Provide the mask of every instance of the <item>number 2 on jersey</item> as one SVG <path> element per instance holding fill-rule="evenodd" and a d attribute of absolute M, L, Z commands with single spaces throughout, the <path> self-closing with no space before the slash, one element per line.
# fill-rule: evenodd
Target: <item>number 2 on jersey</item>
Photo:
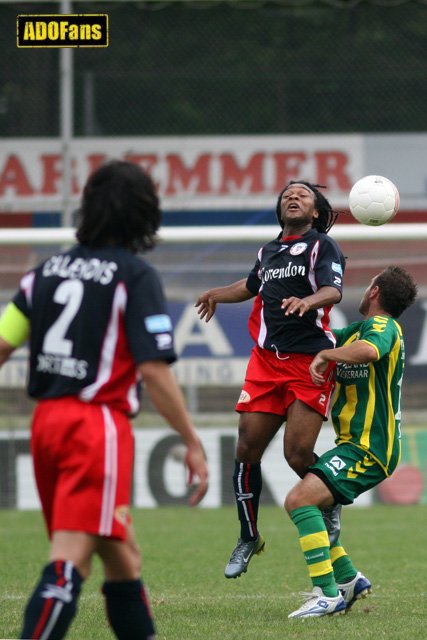
<path fill-rule="evenodd" d="M 43 343 L 43 352 L 66 356 L 70 356 L 72 352 L 73 342 L 65 337 L 69 327 L 79 310 L 82 301 L 84 289 L 83 283 L 79 280 L 65 280 L 57 288 L 53 297 L 53 301 L 64 306 L 59 316 L 48 330 L 45 335 Z"/>

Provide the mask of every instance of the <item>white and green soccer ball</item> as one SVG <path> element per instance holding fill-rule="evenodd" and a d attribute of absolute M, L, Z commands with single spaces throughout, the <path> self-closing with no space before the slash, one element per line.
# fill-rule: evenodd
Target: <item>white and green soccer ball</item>
<path fill-rule="evenodd" d="M 353 186 L 349 195 L 349 208 L 354 218 L 359 222 L 366 225 L 375 226 L 383 225 L 391 220 L 396 214 L 399 208 L 400 202 L 399 194 L 398 190 L 391 180 L 382 176 L 374 175 L 369 175 L 358 180 Z"/>

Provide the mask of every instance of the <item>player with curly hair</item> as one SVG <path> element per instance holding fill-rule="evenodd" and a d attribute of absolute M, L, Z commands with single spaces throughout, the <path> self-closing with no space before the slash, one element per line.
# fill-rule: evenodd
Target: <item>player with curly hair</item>
<path fill-rule="evenodd" d="M 337 364 L 336 373 L 337 389 L 331 413 L 336 436 L 336 446 L 322 455 L 310 468 L 307 474 L 289 493 L 285 502 L 285 508 L 298 530 L 300 546 L 306 561 L 313 588 L 311 592 L 304 593 L 304 602 L 301 607 L 290 614 L 289 618 L 317 617 L 342 613 L 350 609 L 356 600 L 365 597 L 371 590 L 371 583 L 353 564 L 339 540 L 330 546 L 321 511 L 338 503 L 344 505 L 351 504 L 362 493 L 376 486 L 393 473 L 400 459 L 401 451 L 400 426 L 400 403 L 405 354 L 402 330 L 397 320 L 403 311 L 416 300 L 417 287 L 411 275 L 399 266 L 390 266 L 374 277 L 364 294 L 359 307 L 363 320 L 355 322 L 345 328 L 334 331 L 338 348 L 319 351 L 310 365 L 310 373 L 314 384 L 322 387 L 331 363 Z"/>

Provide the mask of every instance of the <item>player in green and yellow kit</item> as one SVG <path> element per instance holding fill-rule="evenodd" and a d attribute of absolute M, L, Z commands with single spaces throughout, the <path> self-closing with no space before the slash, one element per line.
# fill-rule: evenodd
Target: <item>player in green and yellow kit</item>
<path fill-rule="evenodd" d="M 332 410 L 332 420 L 336 434 L 336 447 L 323 454 L 310 469 L 306 476 L 289 493 L 285 502 L 285 508 L 298 529 L 301 548 L 305 558 L 314 590 L 306 595 L 304 604 L 288 616 L 292 619 L 343 613 L 351 607 L 355 601 L 370 592 L 371 584 L 361 572 L 356 570 L 339 540 L 330 547 L 321 511 L 336 504 L 350 504 L 362 493 L 374 487 L 393 473 L 400 459 L 401 448 L 400 431 L 400 400 L 405 354 L 401 327 L 396 319 L 415 300 L 417 288 L 411 276 L 400 267 L 391 266 L 373 278 L 358 308 L 364 319 L 334 333 L 337 339 L 337 348 L 320 351 L 311 363 L 310 372 L 314 383 L 321 384 L 331 362 L 337 363 L 336 374 L 337 387 Z"/>

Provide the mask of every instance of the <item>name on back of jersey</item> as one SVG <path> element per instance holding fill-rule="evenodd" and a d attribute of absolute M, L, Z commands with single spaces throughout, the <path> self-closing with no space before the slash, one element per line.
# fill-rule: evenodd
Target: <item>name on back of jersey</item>
<path fill-rule="evenodd" d="M 41 373 L 55 374 L 81 380 L 86 377 L 88 368 L 88 362 L 84 360 L 80 360 L 73 357 L 65 357 L 53 354 L 37 354 L 37 365 L 36 370 Z"/>
<path fill-rule="evenodd" d="M 45 277 L 55 276 L 67 279 L 91 280 L 104 285 L 108 285 L 113 279 L 118 266 L 115 262 L 94 258 L 86 259 L 79 257 L 74 259 L 69 255 L 54 255 L 47 260 L 43 266 L 42 275 Z"/>

